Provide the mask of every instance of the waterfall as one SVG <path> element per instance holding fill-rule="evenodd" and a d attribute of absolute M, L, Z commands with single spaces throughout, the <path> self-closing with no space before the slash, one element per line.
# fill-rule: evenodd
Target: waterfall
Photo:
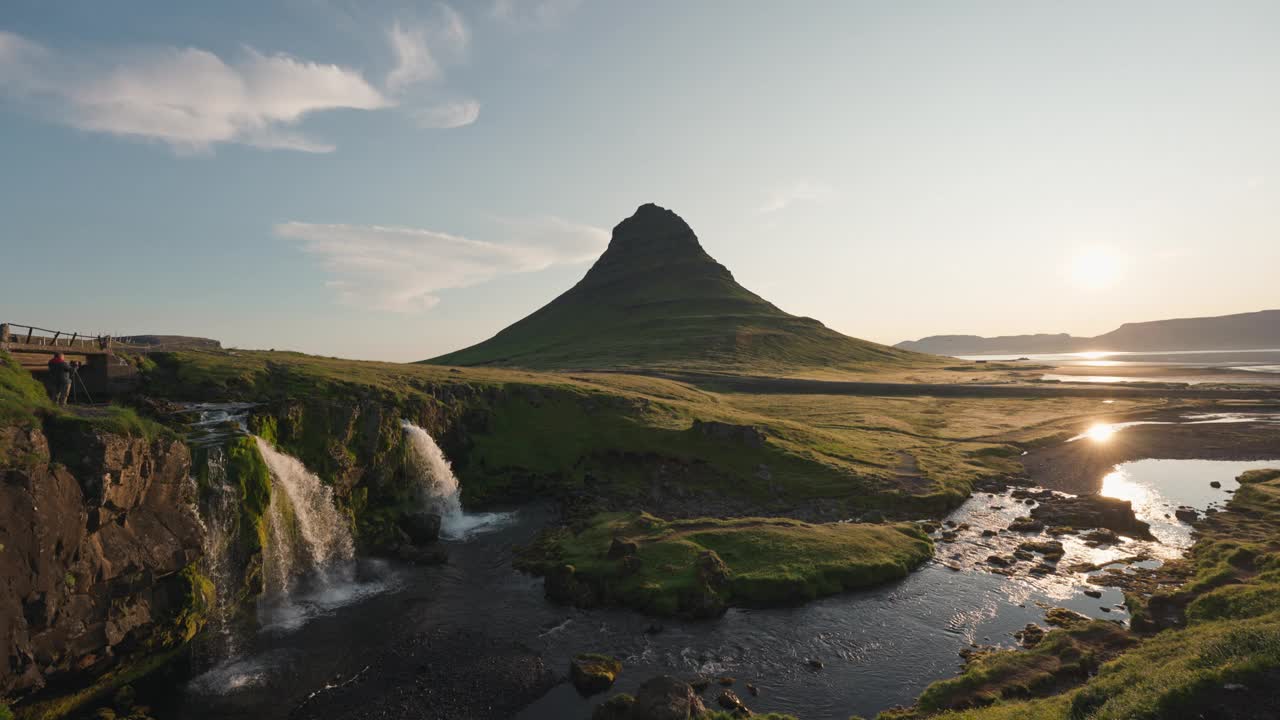
<path fill-rule="evenodd" d="M 229 657 L 236 654 L 239 644 L 233 623 L 236 613 L 234 594 L 231 590 L 236 584 L 233 557 L 240 498 L 238 491 L 228 485 L 226 477 L 226 455 L 221 446 L 209 447 L 206 463 L 208 482 L 208 489 L 199 518 L 204 529 L 203 544 L 203 570 L 216 589 L 215 605 L 211 610 L 209 642 L 214 646 L 212 650 L 217 657 Z"/>
<path fill-rule="evenodd" d="M 441 516 L 441 536 L 447 539 L 465 539 L 475 534 L 492 530 L 511 517 L 514 513 L 466 513 L 462 510 L 460 485 L 449 461 L 430 434 L 424 429 L 404 419 L 401 424 L 409 439 L 408 463 L 410 471 L 417 479 L 424 506 Z"/>
<path fill-rule="evenodd" d="M 260 452 L 272 476 L 272 491 L 267 513 L 269 538 L 268 547 L 264 548 L 267 591 L 280 595 L 287 595 L 298 575 L 309 574 L 326 575 L 342 567 L 354 558 L 354 544 L 347 522 L 335 507 L 332 490 L 295 458 L 279 451 L 261 438 L 255 438 Z"/>

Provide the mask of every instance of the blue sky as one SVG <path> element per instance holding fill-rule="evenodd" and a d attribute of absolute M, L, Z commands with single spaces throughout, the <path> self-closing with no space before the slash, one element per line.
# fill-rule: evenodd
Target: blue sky
<path fill-rule="evenodd" d="M 421 360 L 483 339 L 572 286 L 607 241 L 609 229 L 645 201 L 676 209 L 741 282 L 791 312 L 816 317 L 842 332 L 887 343 L 934 333 L 1104 332 L 1125 321 L 1240 312 L 1280 306 L 1272 285 L 1280 254 L 1280 93 L 1280 6 L 1269 2 L 607 2 L 603 0 L 486 0 L 466 3 L 297 1 L 204 3 L 6 0 L 0 8 L 0 319 L 87 332 L 195 334 L 232 344 L 391 360 Z"/>

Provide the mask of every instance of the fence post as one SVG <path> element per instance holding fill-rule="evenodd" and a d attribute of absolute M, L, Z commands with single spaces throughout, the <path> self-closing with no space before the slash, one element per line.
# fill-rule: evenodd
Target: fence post
<path fill-rule="evenodd" d="M 8 323 L 0 323 L 0 346 L 6 345 L 9 341 L 10 327 Z"/>

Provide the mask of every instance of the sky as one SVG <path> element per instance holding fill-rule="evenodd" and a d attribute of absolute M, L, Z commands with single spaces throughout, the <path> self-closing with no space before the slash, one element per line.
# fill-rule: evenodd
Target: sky
<path fill-rule="evenodd" d="M 0 5 L 0 320 L 85 333 L 199 335 L 236 347 L 288 349 L 345 357 L 413 362 L 476 343 L 549 301 L 577 281 L 607 244 L 610 229 L 646 201 L 674 209 L 740 282 L 790 313 L 811 316 L 846 334 L 890 344 L 931 334 L 1061 332 L 1094 336 L 1126 322 L 1280 308 L 1280 14 L 1277 2 L 833 1 L 829 2 L 554 0 L 477 0 L 450 4 L 401 0 L 224 0 L 218 3 L 4 0 Z"/>

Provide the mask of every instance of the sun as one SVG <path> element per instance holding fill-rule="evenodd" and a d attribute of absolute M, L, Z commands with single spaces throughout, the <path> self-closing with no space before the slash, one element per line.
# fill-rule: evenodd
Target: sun
<path fill-rule="evenodd" d="M 1124 269 L 1124 258 L 1113 248 L 1105 246 L 1092 246 L 1079 249 L 1068 263 L 1067 272 L 1072 284 L 1081 289 L 1090 290 L 1106 289 L 1114 285 L 1121 279 Z"/>

